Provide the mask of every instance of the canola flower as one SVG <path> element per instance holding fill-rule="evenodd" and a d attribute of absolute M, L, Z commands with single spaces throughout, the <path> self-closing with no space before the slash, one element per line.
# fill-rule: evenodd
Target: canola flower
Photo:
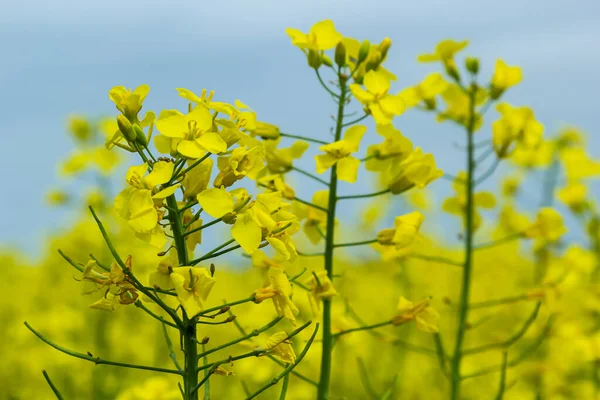
<path fill-rule="evenodd" d="M 372 398 L 393 398 L 398 395 L 394 374 L 400 376 L 406 396 L 427 396 L 456 399 L 473 396 L 473 389 L 463 382 L 500 371 L 499 385 L 482 384 L 478 393 L 513 390 L 520 395 L 536 389 L 529 382 L 514 390 L 506 381 L 506 371 L 520 364 L 530 342 L 557 347 L 548 331 L 556 309 L 573 307 L 561 298 L 591 275 L 600 237 L 600 220 L 593 199 L 585 199 L 587 180 L 599 174 L 576 132 L 542 141 L 543 127 L 530 108 L 496 105 L 501 114 L 489 134 L 482 128 L 486 110 L 522 79 L 521 70 L 499 60 L 489 83 L 481 82 L 478 58 L 466 57 L 462 72 L 456 58 L 468 42 L 442 41 L 433 53 L 419 57 L 421 62 L 441 62 L 442 70 L 395 94 L 390 94 L 395 77 L 384 65 L 392 43 L 387 37 L 377 44 L 344 37 L 330 21 L 321 21 L 306 32 L 288 28 L 292 43 L 304 53 L 320 84 L 338 106 L 331 135 L 302 138 L 258 119 L 255 110 L 238 100 L 232 104 L 213 100 L 214 92 L 177 89 L 179 96 L 191 102 L 186 113 L 171 109 L 139 116 L 150 87 L 113 88 L 109 95 L 121 115 L 107 123 L 105 153 L 128 152 L 141 158 L 126 172 L 126 187 L 113 202 L 118 219 L 109 224 L 111 202 L 99 192 L 89 197 L 102 241 L 86 242 L 88 234 L 72 239 L 74 258 L 61 251 L 66 261 L 81 272 L 85 295 L 100 297 L 89 307 L 117 313 L 133 311 L 163 328 L 167 350 L 158 367 L 151 366 L 147 359 L 129 363 L 78 352 L 61 347 L 27 324 L 38 338 L 61 351 L 92 363 L 143 370 L 173 378 L 133 381 L 123 398 L 180 397 L 187 399 L 266 396 L 325 399 L 366 390 Z M 488 192 L 476 190 L 505 160 L 524 167 L 523 175 L 552 164 L 547 173 L 564 170 L 566 181 L 545 190 L 566 204 L 585 228 L 591 247 L 561 253 L 566 229 L 563 217 L 552 207 L 542 207 L 533 222 L 516 207 L 526 183 L 516 180 L 505 182 L 501 201 Z M 460 254 L 428 238 L 426 229 L 437 224 L 417 210 L 395 217 L 394 227 L 376 231 L 377 223 L 362 223 L 340 211 L 346 202 L 376 201 L 366 218 L 377 219 L 407 196 L 403 207 L 423 208 L 422 189 L 433 183 L 443 185 L 442 177 L 453 180 L 455 195 L 444 202 L 441 209 L 461 217 Z M 434 159 L 394 126 L 403 126 L 394 119 L 410 109 L 431 113 L 437 121 L 453 121 L 466 135 L 465 155 L 468 171 L 445 176 Z M 382 260 L 353 269 L 345 259 L 356 247 L 369 245 L 380 253 Z M 97 127 L 86 119 L 71 119 L 70 127 L 77 142 L 86 146 L 95 140 Z M 486 243 L 478 208 L 493 209 L 500 205 L 498 229 Z M 476 310 L 509 306 L 512 317 L 489 328 Z M 245 264 L 256 267 L 242 273 L 226 271 L 220 257 L 231 252 L 246 255 Z M 589 354 L 593 345 L 568 317 L 562 317 L 561 335 L 574 337 Z M 533 260 L 506 251 L 505 244 L 525 238 L 535 239 Z M 346 194 L 346 183 L 357 183 L 363 165 L 369 181 L 376 182 L 376 191 Z M 69 169 L 74 177 L 86 169 L 95 149 L 71 159 Z M 225 243 L 215 248 L 206 248 L 215 225 L 227 225 Z M 425 368 L 401 368 L 413 362 L 412 351 L 433 356 Z M 533 357 L 554 372 L 553 350 Z M 321 187 L 308 199 L 301 178 Z M 315 171 L 302 169 L 304 159 L 317 153 Z M 357 358 L 357 369 L 343 367 L 338 356 Z M 532 264 L 534 279 L 511 279 Z M 477 357 L 498 354 L 499 364 L 482 363 Z M 425 299 L 414 303 L 399 294 L 420 291 L 413 297 Z M 365 147 L 367 134 L 384 141 Z M 374 133 L 359 123 L 373 117 Z M 307 335 L 311 318 L 323 323 Z M 114 160 L 100 156 L 98 165 L 112 166 Z M 499 281 L 519 294 L 507 297 Z M 320 74 L 330 73 L 335 84 L 326 84 Z M 598 307 L 591 300 L 581 307 L 587 312 Z M 432 385 L 436 373 L 449 384 Z M 151 332 L 135 319 L 135 331 Z M 351 120 L 348 114 L 354 106 L 361 116 Z M 239 335 L 226 331 L 222 325 L 236 326 Z M 153 336 L 144 347 L 158 350 Z M 387 356 L 394 357 L 389 367 L 381 368 Z M 558 391 L 553 382 L 537 386 Z M 54 203 L 65 203 L 64 197 L 53 195 Z M 495 268 L 479 269 L 489 260 Z M 399 299 L 395 311 L 389 299 Z M 492 167 L 482 170 L 492 156 Z M 576 361 L 565 368 L 576 370 Z"/>

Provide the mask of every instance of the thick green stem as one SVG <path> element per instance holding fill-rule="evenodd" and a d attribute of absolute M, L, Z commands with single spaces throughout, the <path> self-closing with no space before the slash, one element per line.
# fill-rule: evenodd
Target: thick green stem
<path fill-rule="evenodd" d="M 196 320 L 187 316 L 184 312 L 184 321 L 183 319 L 184 329 L 180 332 L 183 336 L 184 366 L 183 377 L 184 375 L 184 386 L 185 400 L 198 400 L 198 394 L 196 388 L 198 384 L 198 378 L 197 365 L 198 353 L 196 335 Z M 189 262 L 184 235 L 184 230 L 178 210 L 177 202 L 174 195 L 167 197 L 167 204 L 170 209 L 169 214 L 169 218 L 179 262 L 181 266 L 187 266 Z"/>
<path fill-rule="evenodd" d="M 458 328 L 453 356 L 451 362 L 451 400 L 460 400 L 460 387 L 461 381 L 460 370 L 462 358 L 462 351 L 467 324 L 469 298 L 470 292 L 472 268 L 473 244 L 473 223 L 474 217 L 473 184 L 475 168 L 474 153 L 474 142 L 473 137 L 475 122 L 475 97 L 476 89 L 474 86 L 469 89 L 469 119 L 467 127 L 467 161 L 466 196 L 466 206 L 464 218 L 465 234 L 465 259 L 460 296 L 458 319 Z"/>
<path fill-rule="evenodd" d="M 331 299 L 327 298 L 323 300 L 323 322 L 322 345 L 322 354 L 320 376 L 317 399 L 324 400 L 328 399 L 331 371 L 333 340 L 331 322 Z M 333 281 L 334 259 L 334 240 L 335 220 L 337 197 L 337 166 L 335 165 L 331 168 L 327 218 L 327 228 L 325 242 L 325 268 L 329 279 Z M 341 89 L 338 101 L 338 110 L 336 122 L 335 137 L 335 141 L 340 140 L 343 126 L 344 111 L 346 100 L 346 85 L 347 77 L 338 70 L 339 85 Z"/>

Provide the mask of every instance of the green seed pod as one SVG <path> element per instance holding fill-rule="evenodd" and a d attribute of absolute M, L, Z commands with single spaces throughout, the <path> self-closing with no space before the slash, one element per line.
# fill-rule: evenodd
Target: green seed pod
<path fill-rule="evenodd" d="M 130 122 L 125 116 L 121 115 L 120 115 L 118 116 L 117 117 L 117 124 L 120 131 L 123 135 L 129 142 L 133 142 L 136 138 L 136 134 L 131 123 Z"/>
<path fill-rule="evenodd" d="M 344 44 L 340 41 L 337 45 L 335 49 L 335 53 L 334 57 L 335 61 L 338 66 L 343 67 L 346 65 L 346 49 Z"/>

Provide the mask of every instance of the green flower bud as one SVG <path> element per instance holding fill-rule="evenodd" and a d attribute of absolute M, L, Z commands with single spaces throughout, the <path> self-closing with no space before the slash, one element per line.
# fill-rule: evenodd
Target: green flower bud
<path fill-rule="evenodd" d="M 133 142 L 136 138 L 136 134 L 131 123 L 130 122 L 125 116 L 121 115 L 120 115 L 118 116 L 117 117 L 117 124 L 120 131 L 123 135 L 129 142 Z"/>
<path fill-rule="evenodd" d="M 136 135 L 135 141 L 140 145 L 145 148 L 148 144 L 146 136 L 144 132 L 139 126 L 138 124 L 134 124 L 133 127 L 134 131 Z"/>
<path fill-rule="evenodd" d="M 333 63 L 330 57 L 325 54 L 322 54 L 321 61 L 322 59 L 322 63 L 329 67 L 332 67 L 333 65 Z"/>
<path fill-rule="evenodd" d="M 460 82 L 461 80 L 458 70 L 453 60 L 449 60 L 449 61 L 445 63 L 445 65 L 446 73 L 457 82 Z"/>
<path fill-rule="evenodd" d="M 367 57 L 369 53 L 370 49 L 371 46 L 369 41 L 368 40 L 364 40 L 359 50 L 358 57 L 358 62 L 359 64 L 364 61 Z"/>
<path fill-rule="evenodd" d="M 316 51 L 312 49 L 308 51 L 307 58 L 308 64 L 311 68 L 318 69 L 322 64 L 322 60 L 320 54 Z"/>
<path fill-rule="evenodd" d="M 367 72 L 371 70 L 376 70 L 381 63 L 382 59 L 382 54 L 378 51 L 377 51 L 367 60 L 366 65 L 365 72 Z"/>
<path fill-rule="evenodd" d="M 465 61 L 465 66 L 467 70 L 473 74 L 477 74 L 479 71 L 479 59 L 475 57 L 467 57 Z"/>
<path fill-rule="evenodd" d="M 346 64 L 346 49 L 344 44 L 340 41 L 337 45 L 335 49 L 335 54 L 334 58 L 337 65 L 343 68 Z"/>

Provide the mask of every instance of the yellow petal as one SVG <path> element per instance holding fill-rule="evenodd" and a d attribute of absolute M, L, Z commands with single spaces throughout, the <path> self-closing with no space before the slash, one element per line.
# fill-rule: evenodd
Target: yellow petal
<path fill-rule="evenodd" d="M 256 222 L 249 213 L 243 213 L 238 215 L 237 219 L 231 230 L 232 236 L 242 247 L 248 254 L 251 254 L 258 249 L 262 238 L 262 234 L 260 226 Z"/>
<path fill-rule="evenodd" d="M 154 163 L 152 172 L 151 172 L 146 176 L 145 180 L 149 188 L 153 188 L 159 185 L 167 182 L 171 179 L 173 172 L 174 168 L 174 164 L 172 162 L 164 161 L 159 161 Z"/>
<path fill-rule="evenodd" d="M 352 183 L 356 182 L 357 178 L 358 171 L 360 164 L 360 160 L 350 156 L 338 160 L 337 169 L 337 176 L 340 180 Z"/>
<path fill-rule="evenodd" d="M 176 110 L 164 110 L 160 113 L 156 126 L 157 130 L 162 134 L 168 137 L 177 138 L 184 138 L 186 133 L 189 129 L 187 121 L 183 114 Z"/>
<path fill-rule="evenodd" d="M 332 156 L 328 154 L 321 154 L 323 155 L 319 155 L 315 156 L 316 166 L 316 170 L 318 174 L 322 174 L 323 173 L 334 165 L 338 160 Z"/>
<path fill-rule="evenodd" d="M 210 215 L 215 218 L 219 218 L 228 213 L 234 210 L 234 197 L 224 189 L 218 188 L 211 188 L 204 191 L 197 195 L 197 199 L 201 207 Z"/>
<path fill-rule="evenodd" d="M 227 150 L 227 145 L 225 141 L 215 132 L 204 132 L 201 136 L 197 141 L 201 146 L 210 152 L 216 154 L 224 152 Z"/>

